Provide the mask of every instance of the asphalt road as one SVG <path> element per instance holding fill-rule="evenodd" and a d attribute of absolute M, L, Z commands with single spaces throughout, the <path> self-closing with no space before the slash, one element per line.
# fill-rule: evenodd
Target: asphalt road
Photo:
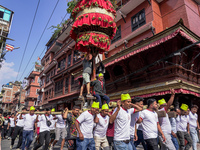
<path fill-rule="evenodd" d="M 0 146 L 1 144 L 0 150 L 10 150 L 10 146 L 11 140 L 10 140 L 5 139 L 1 141 L 0 139 Z M 55 146 L 53 150 L 60 150 L 60 140 Z M 140 144 L 137 148 L 137 150 L 143 150 L 142 144 L 141 146 Z M 15 147 L 17 145 L 18 139 L 16 139 L 14 146 Z M 32 150 L 34 141 L 33 141 L 31 145 L 30 150 Z M 200 145 L 198 142 L 198 148 L 196 149 L 200 150 Z M 68 150 L 66 146 L 65 145 L 63 150 Z M 43 150 L 42 147 L 38 150 Z M 193 148 L 189 149 L 192 150 L 192 149 Z M 15 149 L 14 147 L 13 149 Z"/>
<path fill-rule="evenodd" d="M 11 140 L 10 140 L 5 139 L 1 141 L 1 149 L 0 150 L 10 150 L 10 148 Z M 60 142 L 58 142 L 55 146 L 53 150 L 60 150 Z M 15 148 L 17 145 L 18 139 L 16 139 L 15 142 L 13 149 L 14 150 L 15 150 Z M 32 150 L 34 141 L 33 141 L 31 145 L 29 150 Z M 66 146 L 65 145 L 63 150 L 68 150 Z M 43 150 L 42 147 L 38 150 Z"/>

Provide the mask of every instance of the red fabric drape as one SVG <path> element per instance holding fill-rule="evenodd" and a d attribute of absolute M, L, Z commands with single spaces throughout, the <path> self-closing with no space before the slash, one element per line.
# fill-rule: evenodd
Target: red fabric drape
<path fill-rule="evenodd" d="M 110 39 L 112 39 L 115 35 L 117 28 L 116 29 L 116 24 L 113 19 L 113 18 L 107 15 L 99 13 L 87 13 L 89 14 L 85 14 L 78 17 L 75 21 L 70 32 L 71 36 L 71 38 L 75 40 L 77 37 L 77 31 L 84 31 L 82 30 L 91 31 L 92 29 L 91 25 L 92 26 L 98 26 L 100 27 L 102 31 L 109 32 L 110 34 Z"/>
<path fill-rule="evenodd" d="M 92 33 L 84 33 L 79 35 L 77 39 L 76 45 L 75 46 L 76 50 L 82 51 L 83 52 L 87 52 L 88 50 L 88 46 L 89 46 L 97 47 L 97 51 L 98 49 L 99 53 L 102 53 L 109 50 L 111 41 L 108 36 L 105 35 L 105 34 L 90 32 Z M 86 39 L 87 37 L 87 41 Z"/>

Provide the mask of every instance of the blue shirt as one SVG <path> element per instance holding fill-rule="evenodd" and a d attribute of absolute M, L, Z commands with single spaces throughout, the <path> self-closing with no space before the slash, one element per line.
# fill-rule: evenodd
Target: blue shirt
<path fill-rule="evenodd" d="M 171 130 L 175 133 L 177 133 L 176 124 L 176 118 L 169 118 L 171 126 Z"/>

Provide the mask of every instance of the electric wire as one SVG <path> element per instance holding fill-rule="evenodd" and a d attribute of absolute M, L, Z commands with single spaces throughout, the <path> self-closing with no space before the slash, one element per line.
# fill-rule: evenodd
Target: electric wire
<path fill-rule="evenodd" d="M 23 72 L 19 79 L 21 79 L 25 72 L 34 54 L 43 36 L 50 21 L 52 17 L 59 2 L 59 0 L 57 0 L 57 2 L 51 14 L 45 27 L 41 35 L 35 48 L 32 54 L 31 55 L 31 56 L 24 70 L 23 71 Z"/>
<path fill-rule="evenodd" d="M 16 82 L 22 65 L 23 59 L 24 61 L 25 52 L 26 52 L 30 37 L 30 36 L 32 32 L 33 27 L 35 20 L 38 9 L 39 8 L 40 0 L 38 0 L 38 2 L 34 16 L 31 26 L 28 37 L 26 43 L 24 51 L 22 57 L 19 67 L 16 78 Z"/>

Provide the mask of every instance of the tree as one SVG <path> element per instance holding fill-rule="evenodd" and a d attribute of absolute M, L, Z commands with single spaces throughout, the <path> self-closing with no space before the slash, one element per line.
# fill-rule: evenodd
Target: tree
<path fill-rule="evenodd" d="M 15 84 L 19 85 L 23 83 L 20 81 L 15 81 L 14 84 Z"/>
<path fill-rule="evenodd" d="M 5 93 L 5 90 L 3 88 L 1 91 L 1 94 Z"/>

